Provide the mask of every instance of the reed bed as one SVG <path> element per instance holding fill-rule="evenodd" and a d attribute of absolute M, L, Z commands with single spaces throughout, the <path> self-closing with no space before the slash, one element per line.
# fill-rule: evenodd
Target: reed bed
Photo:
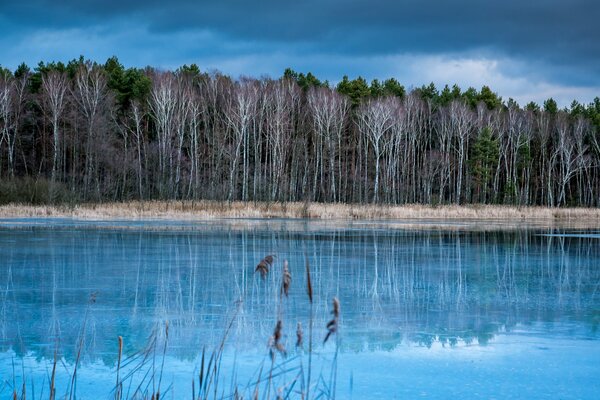
<path fill-rule="evenodd" d="M 35 206 L 23 204 L 9 204 L 0 206 L 0 218 L 36 217 L 61 217 L 94 220 L 119 219 L 149 219 L 200 220 L 224 218 L 303 218 L 329 220 L 403 220 L 407 219 L 458 220 L 508 220 L 512 221 L 531 220 L 558 221 L 592 221 L 597 224 L 600 220 L 600 208 L 563 208 L 484 205 L 451 205 L 433 206 L 413 204 L 396 206 L 392 205 L 325 203 L 304 203 L 300 202 L 278 203 L 256 202 L 225 202 L 204 200 L 200 201 L 136 201 L 117 203 L 85 204 L 71 206 L 63 205 L 54 205 Z"/>

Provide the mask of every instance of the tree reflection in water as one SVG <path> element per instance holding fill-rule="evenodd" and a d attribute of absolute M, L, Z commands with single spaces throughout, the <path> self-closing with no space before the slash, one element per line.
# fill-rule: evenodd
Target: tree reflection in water
<path fill-rule="evenodd" d="M 84 351 L 86 359 L 114 363 L 117 336 L 124 336 L 126 353 L 143 348 L 150 334 L 169 320 L 170 355 L 193 360 L 204 346 L 216 346 L 229 319 L 241 300 L 229 345 L 241 351 L 262 351 L 275 325 L 283 260 L 287 258 L 293 279 L 284 311 L 289 321 L 307 321 L 309 312 L 305 291 L 304 256 L 311 261 L 314 297 L 315 327 L 325 327 L 331 297 L 338 296 L 343 306 L 343 332 L 342 351 L 386 350 L 407 344 L 429 346 L 437 342 L 444 346 L 487 344 L 498 334 L 525 329 L 552 335 L 574 335 L 597 338 L 598 327 L 600 239 L 592 236 L 543 236 L 541 230 L 483 231 L 414 230 L 387 229 L 385 224 L 363 228 L 315 228 L 304 222 L 290 222 L 273 227 L 260 225 L 214 224 L 192 230 L 94 229 L 88 226 L 57 229 L 0 229 L 0 253 L 3 257 L 0 272 L 0 351 L 14 350 L 19 356 L 29 352 L 51 359 L 57 346 L 68 361 L 73 359 L 89 294 L 98 291 L 96 303 L 90 308 Z M 265 282 L 253 273 L 259 259 L 272 253 L 278 256 Z M 295 336 L 290 330 L 285 338 L 287 348 L 292 349 Z"/>

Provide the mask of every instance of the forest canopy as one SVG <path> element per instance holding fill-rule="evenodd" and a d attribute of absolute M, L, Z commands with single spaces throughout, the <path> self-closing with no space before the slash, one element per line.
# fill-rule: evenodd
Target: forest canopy
<path fill-rule="evenodd" d="M 463 89 L 455 85 L 438 88 L 433 84 L 407 89 L 393 77 L 383 81 L 343 76 L 336 86 L 309 73 L 286 70 L 280 78 L 233 78 L 220 73 L 202 71 L 195 63 L 171 71 L 154 68 L 125 68 L 115 56 L 102 64 L 80 58 L 67 62 L 40 63 L 33 69 L 22 63 L 15 71 L 0 67 L 0 202 L 46 203 L 116 201 L 139 199 L 204 199 L 258 201 L 301 201 L 402 204 L 406 203 L 451 204 L 480 203 L 561 206 L 600 206 L 600 97 L 589 104 L 575 102 L 561 110 L 553 99 L 521 106 L 511 99 L 503 99 L 489 87 Z"/>

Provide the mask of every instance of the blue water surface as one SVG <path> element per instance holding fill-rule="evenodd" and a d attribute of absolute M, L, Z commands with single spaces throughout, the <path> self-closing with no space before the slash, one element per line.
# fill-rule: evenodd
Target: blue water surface
<path fill-rule="evenodd" d="M 221 349 L 218 397 L 225 397 L 237 391 L 250 399 L 261 376 L 273 368 L 269 398 L 282 394 L 298 399 L 306 392 L 309 346 L 309 326 L 313 321 L 311 397 L 363 398 L 500 399 L 508 398 L 597 399 L 600 389 L 600 236 L 597 231 L 576 231 L 533 228 L 505 229 L 406 228 L 386 222 L 355 224 L 283 220 L 220 220 L 203 222 L 119 221 L 84 222 L 67 219 L 17 219 L 0 221 L 0 398 L 8 398 L 26 388 L 28 398 L 47 398 L 52 370 L 57 359 L 55 383 L 57 398 L 70 393 L 81 399 L 114 399 L 120 335 L 124 344 L 120 375 L 129 398 L 142 398 L 160 385 L 167 398 L 191 398 L 192 380 L 198 380 L 203 350 L 206 356 Z M 324 344 L 334 296 L 340 299 L 339 331 Z M 265 280 L 253 271 L 257 263 L 269 253 L 276 257 Z M 277 321 L 283 321 L 282 354 L 268 346 Z M 284 259 L 288 261 L 292 279 L 288 298 L 280 293 Z M 309 264 L 314 302 L 311 307 L 307 294 L 306 260 Z M 303 346 L 296 347 L 298 322 L 303 329 Z M 266 398 L 268 382 L 259 382 L 260 398 Z"/>

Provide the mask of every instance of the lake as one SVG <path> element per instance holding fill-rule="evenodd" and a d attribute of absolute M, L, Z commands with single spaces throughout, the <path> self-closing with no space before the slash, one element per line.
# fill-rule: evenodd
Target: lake
<path fill-rule="evenodd" d="M 239 392 L 249 399 L 258 389 L 260 398 L 282 396 L 297 398 L 308 389 L 311 397 L 363 398 L 486 398 L 595 399 L 600 391 L 600 241 L 599 231 L 556 229 L 528 226 L 503 228 L 501 224 L 463 224 L 404 226 L 400 223 L 273 220 L 219 220 L 203 222 L 150 221 L 79 221 L 67 219 L 13 219 L 0 221 L 0 398 L 27 391 L 27 398 L 47 398 L 54 368 L 56 395 L 84 399 L 114 398 L 117 385 L 123 398 L 144 398 L 159 389 L 163 398 L 191 398 L 193 391 L 220 398 Z M 336 332 L 324 343 L 335 297 L 339 299 L 340 309 Z M 268 254 L 275 256 L 265 280 L 254 270 L 259 261 Z M 288 260 L 291 279 L 288 298 L 281 293 L 284 260 Z M 271 338 L 278 320 L 283 321 L 279 349 Z M 313 298 L 312 307 L 307 294 L 307 260 L 309 265 Z M 302 346 L 296 346 L 298 322 L 302 328 Z M 123 341 L 122 355 L 119 359 L 119 335 Z M 208 383 L 206 369 L 213 371 Z"/>

